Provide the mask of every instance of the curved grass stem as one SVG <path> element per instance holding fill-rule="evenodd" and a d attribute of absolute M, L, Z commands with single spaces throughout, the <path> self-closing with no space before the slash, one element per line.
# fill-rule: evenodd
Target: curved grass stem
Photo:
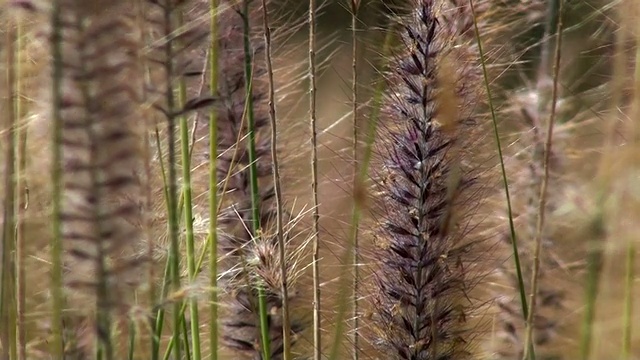
<path fill-rule="evenodd" d="M 480 60 L 490 109 L 493 127 L 494 136 L 499 157 L 501 170 L 507 205 L 507 212 L 509 220 L 509 226 L 512 243 L 514 260 L 515 264 L 522 310 L 523 318 L 526 319 L 528 312 L 528 308 L 523 277 L 518 248 L 509 189 L 509 185 L 506 172 L 496 114 L 494 106 L 484 53 L 480 34 L 477 23 L 477 18 L 473 0 L 469 0 L 470 7 L 472 12 L 474 29 L 479 51 Z"/>
<path fill-rule="evenodd" d="M 277 238 L 280 261 L 280 270 L 282 279 L 281 290 L 283 327 L 282 325 L 283 348 L 283 360 L 291 360 L 291 346 L 289 304 L 287 273 L 286 246 L 284 238 L 282 197 L 277 148 L 277 128 L 276 105 L 272 59 L 271 28 L 270 30 L 268 9 L 266 0 L 262 0 L 263 20 L 263 27 L 265 43 L 265 59 L 267 70 L 268 84 L 269 88 L 268 95 L 269 114 L 271 126 L 271 150 L 273 179 L 276 205 L 276 216 Z"/>
<path fill-rule="evenodd" d="M 559 0 L 558 11 L 553 13 L 557 14 L 556 27 L 556 44 L 554 56 L 553 78 L 553 82 L 551 110 L 547 126 L 546 140 L 544 144 L 544 150 L 543 167 L 544 173 L 539 194 L 538 212 L 536 225 L 534 259 L 532 274 L 530 305 L 526 320 L 526 332 L 523 359 L 535 359 L 533 338 L 534 318 L 538 288 L 540 265 L 540 256 L 542 245 L 542 234 L 544 225 L 548 184 L 549 184 L 550 158 L 553 136 L 553 132 L 556 115 L 556 109 L 558 94 L 558 84 L 560 68 L 563 25 L 562 16 L 564 5 L 564 0 Z"/>
<path fill-rule="evenodd" d="M 250 38 L 251 35 L 249 17 L 249 0 L 243 0 L 243 22 L 244 28 L 245 76 L 246 102 L 248 126 L 248 133 L 249 143 L 248 147 L 250 179 L 252 214 L 252 235 L 255 237 L 260 236 L 260 194 L 258 188 L 258 179 L 257 164 L 256 145 L 255 122 L 253 100 L 253 59 Z M 259 317 L 261 341 L 261 348 L 264 360 L 270 360 L 270 346 L 268 312 L 266 301 L 266 295 L 262 284 L 256 284 L 258 296 Z"/>

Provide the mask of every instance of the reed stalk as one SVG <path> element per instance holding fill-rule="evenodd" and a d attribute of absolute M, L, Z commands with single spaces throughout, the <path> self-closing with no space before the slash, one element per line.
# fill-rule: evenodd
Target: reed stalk
<path fill-rule="evenodd" d="M 218 268 L 217 264 L 218 260 L 218 236 L 217 232 L 218 216 L 218 180 L 217 175 L 218 133 L 217 113 L 214 107 L 209 112 L 209 152 L 210 156 L 209 165 L 209 197 L 208 201 L 209 209 L 208 249 L 209 261 L 209 284 L 210 288 L 209 307 L 209 328 L 210 360 L 218 360 L 218 345 L 219 341 L 218 326 Z M 212 97 L 217 95 L 218 82 L 218 61 L 219 56 L 218 41 L 218 0 L 210 0 L 209 8 L 210 22 L 210 41 L 208 53 L 210 94 Z"/>

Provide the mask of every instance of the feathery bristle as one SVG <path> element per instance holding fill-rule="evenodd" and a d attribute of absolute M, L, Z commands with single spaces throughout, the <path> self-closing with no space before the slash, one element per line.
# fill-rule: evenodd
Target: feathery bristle
<path fill-rule="evenodd" d="M 469 155 L 469 146 L 473 144 L 480 80 L 473 45 L 473 20 L 467 5 L 458 5 L 456 1 L 421 0 L 414 2 L 413 18 L 403 23 L 405 52 L 389 66 L 392 71 L 384 116 L 381 120 L 380 140 L 377 146 L 381 172 L 377 176 L 377 190 L 381 196 L 379 201 L 378 227 L 375 231 L 375 240 L 381 248 L 375 260 L 380 264 L 374 274 L 373 313 L 376 341 L 382 353 L 395 359 L 462 359 L 471 357 L 469 343 L 474 331 L 465 319 L 477 305 L 470 302 L 469 293 L 477 281 L 472 275 L 478 271 L 478 239 L 470 237 L 470 230 L 477 225 L 470 220 L 480 200 L 477 188 L 478 167 Z"/>
<path fill-rule="evenodd" d="M 230 271 L 227 277 L 227 287 L 231 292 L 232 301 L 228 301 L 228 316 L 224 319 L 222 324 L 224 331 L 223 341 L 225 345 L 252 359 L 263 359 L 261 348 L 258 342 L 260 329 L 257 322 L 258 305 L 256 301 L 257 295 L 255 284 L 259 284 L 265 289 L 267 306 L 269 315 L 270 359 L 283 359 L 283 342 L 282 329 L 284 324 L 282 315 L 283 297 L 281 289 L 284 279 L 280 270 L 280 261 L 284 261 L 287 266 L 287 277 L 288 299 L 290 303 L 296 299 L 291 290 L 295 288 L 296 278 L 300 269 L 297 268 L 298 261 L 304 254 L 306 245 L 304 241 L 295 249 L 288 254 L 286 259 L 280 258 L 276 236 L 270 231 L 262 232 L 260 237 L 253 240 L 252 244 L 243 250 L 246 254 L 245 265 L 240 264 Z M 294 247 L 295 238 L 300 235 L 295 232 L 300 218 L 296 219 L 289 217 L 284 234 L 286 244 L 289 249 Z M 293 317 L 289 326 L 293 344 L 302 332 L 306 329 L 307 323 L 301 319 Z M 270 227 L 275 227 L 275 223 L 271 223 Z"/>
<path fill-rule="evenodd" d="M 231 296 L 223 300 L 227 304 L 222 323 L 224 346 L 236 350 L 236 354 L 260 359 L 264 356 L 258 318 L 258 286 L 262 287 L 266 301 L 271 359 L 280 359 L 283 355 L 282 295 L 280 289 L 283 278 L 276 265 L 281 261 L 288 263 L 290 258 L 279 259 L 275 236 L 267 235 L 276 222 L 276 213 L 269 131 L 269 118 L 267 105 L 265 48 L 262 29 L 263 14 L 260 2 L 251 2 L 246 14 L 243 8 L 231 1 L 222 1 L 220 5 L 218 49 L 220 49 L 218 84 L 216 104 L 218 131 L 218 154 L 209 154 L 218 157 L 218 179 L 225 179 L 222 183 L 225 208 L 219 217 L 219 245 L 226 260 L 222 265 L 229 275 L 222 280 L 225 289 Z M 250 130 L 248 116 L 248 96 L 252 101 L 255 144 L 255 164 L 258 183 L 258 219 L 254 218 L 251 183 Z M 251 93 L 247 94 L 244 39 L 244 18 L 248 18 L 251 65 Z M 304 329 L 301 322 L 294 320 L 290 327 L 292 336 Z M 260 225 L 258 232 L 253 231 L 256 222 Z M 291 289 L 294 283 L 288 280 L 287 287 Z"/>

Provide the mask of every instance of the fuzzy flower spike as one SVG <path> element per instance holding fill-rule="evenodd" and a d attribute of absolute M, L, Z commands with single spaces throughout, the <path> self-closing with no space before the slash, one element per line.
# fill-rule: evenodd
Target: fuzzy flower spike
<path fill-rule="evenodd" d="M 472 310 L 477 307 L 469 293 L 478 282 L 482 256 L 478 247 L 481 242 L 473 235 L 477 229 L 475 214 L 481 200 L 479 188 L 481 173 L 471 154 L 472 146 L 477 143 L 477 105 L 481 95 L 480 88 L 481 83 L 473 32 L 473 19 L 467 3 L 450 0 L 421 0 L 413 2 L 413 17 L 402 22 L 403 34 L 402 53 L 392 61 L 385 108 L 378 137 L 375 181 L 377 193 L 374 235 L 377 247 L 372 294 L 374 342 L 389 359 L 435 360 L 471 358 L 471 339 L 475 330 L 467 321 Z"/>

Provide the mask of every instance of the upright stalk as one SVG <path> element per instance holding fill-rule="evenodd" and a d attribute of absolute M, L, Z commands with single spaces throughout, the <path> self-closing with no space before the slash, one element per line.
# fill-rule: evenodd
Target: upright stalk
<path fill-rule="evenodd" d="M 62 92 L 62 70 L 63 66 L 62 51 L 62 23 L 60 7 L 60 0 L 53 0 L 50 20 L 52 31 L 51 37 L 52 59 L 52 119 L 53 125 L 52 138 L 52 154 L 51 173 L 53 186 L 52 193 L 52 225 L 51 258 L 52 328 L 51 355 L 60 359 L 64 358 L 62 335 L 62 312 L 64 304 L 62 286 L 62 230 L 60 217 L 61 213 L 62 159 L 61 143 L 62 139 L 62 119 L 61 114 Z"/>
<path fill-rule="evenodd" d="M 15 107 L 16 129 L 15 131 L 17 148 L 17 172 L 16 187 L 17 191 L 16 214 L 17 218 L 16 235 L 16 257 L 17 279 L 17 322 L 18 344 L 18 360 L 26 360 L 26 332 L 25 325 L 26 295 L 25 242 L 24 234 L 25 232 L 25 226 L 26 212 L 28 204 L 28 186 L 25 180 L 27 128 L 18 123 L 24 114 L 24 108 L 21 93 L 22 86 L 21 79 L 21 74 L 23 43 L 23 28 L 22 19 L 18 19 L 16 25 L 15 66 L 15 94 L 14 101 Z"/>
<path fill-rule="evenodd" d="M 311 182 L 311 189 L 313 200 L 313 212 L 312 217 L 313 225 L 312 258 L 313 280 L 313 328 L 314 360 L 320 360 L 322 352 L 321 335 L 321 319 L 320 315 L 321 303 L 320 278 L 319 263 L 320 259 L 319 252 L 319 219 L 318 182 L 317 165 L 318 161 L 317 152 L 317 128 L 316 105 L 316 5 L 315 0 L 309 0 L 308 18 L 309 28 L 309 59 L 308 75 L 309 79 L 309 122 L 311 138 L 311 155 L 310 164 L 312 177 Z"/>
<path fill-rule="evenodd" d="M 182 171 L 182 198 L 184 202 L 184 214 L 186 245 L 187 269 L 189 281 L 193 282 L 197 274 L 196 269 L 196 256 L 194 248 L 193 212 L 191 174 L 191 156 L 189 126 L 186 114 L 180 117 L 180 132 Z M 197 299 L 193 298 L 189 300 L 190 320 L 190 328 L 193 353 L 193 358 L 197 360 L 201 359 L 198 304 Z M 187 102 L 186 86 L 183 76 L 179 82 L 179 108 L 183 108 Z M 180 28 L 184 25 L 182 10 L 178 10 L 178 16 L 177 27 Z"/>
<path fill-rule="evenodd" d="M 632 351 L 631 353 L 632 340 L 633 318 L 633 302 L 634 297 L 633 292 L 635 257 L 636 248 L 634 243 L 635 239 L 632 238 L 628 240 L 625 263 L 625 287 L 623 324 L 622 354 L 621 359 L 631 359 Z"/>
<path fill-rule="evenodd" d="M 542 244 L 542 233 L 544 225 L 547 194 L 549 179 L 550 158 L 556 112 L 556 108 L 558 93 L 558 83 L 562 41 L 562 33 L 563 29 L 562 16 L 564 1 L 558 0 L 559 4 L 556 33 L 556 45 L 554 58 L 552 100 L 551 110 L 547 126 L 547 136 L 544 145 L 544 152 L 543 165 L 544 173 L 540 189 L 535 238 L 534 263 L 533 265 L 529 312 L 527 315 L 524 354 L 523 359 L 528 358 L 535 359 L 533 338 L 534 318 L 538 289 L 538 285 L 540 266 L 540 256 Z"/>
<path fill-rule="evenodd" d="M 636 251 L 635 236 L 628 239 L 625 263 L 625 291 L 623 307 L 623 322 L 622 359 L 628 359 L 632 357 L 631 350 L 632 346 L 633 314 L 634 294 L 635 261 Z M 639 148 L 640 140 L 638 129 L 637 120 L 640 115 L 640 34 L 636 34 L 636 47 L 635 70 L 634 76 L 635 82 L 633 109 L 632 116 L 628 124 L 628 133 L 631 139 L 630 143 L 631 149 L 626 150 L 631 152 L 630 159 L 637 159 L 637 155 L 635 155 Z M 640 5 L 636 9 L 640 9 Z"/>
<path fill-rule="evenodd" d="M 289 303 L 287 273 L 286 246 L 284 238 L 283 221 L 283 210 L 277 148 L 277 125 L 273 68 L 272 63 L 271 30 L 269 24 L 268 9 L 266 0 L 262 0 L 265 46 L 265 57 L 269 87 L 268 98 L 269 112 L 271 127 L 271 135 L 270 148 L 272 160 L 272 167 L 274 188 L 276 204 L 276 214 L 277 238 L 280 260 L 280 270 L 282 279 L 281 288 L 283 327 L 282 325 L 283 339 L 283 360 L 291 360 L 291 327 L 289 311 Z"/>
<path fill-rule="evenodd" d="M 250 40 L 251 32 L 249 20 L 250 15 L 249 10 L 249 6 L 250 0 L 243 0 L 244 43 L 245 59 L 245 78 L 246 100 L 248 127 L 249 149 L 248 148 L 249 161 L 251 198 L 252 210 L 252 235 L 255 237 L 260 236 L 259 232 L 260 228 L 260 209 L 259 198 L 256 147 L 255 122 L 253 102 L 253 60 Z M 270 360 L 270 346 L 269 329 L 268 310 L 266 304 L 266 297 L 264 289 L 261 284 L 256 284 L 258 292 L 259 317 L 261 338 L 262 342 L 261 347 L 264 360 Z"/>
<path fill-rule="evenodd" d="M 350 0 L 351 9 L 351 18 L 352 58 L 352 125 L 353 129 L 352 138 L 353 177 L 352 181 L 353 193 L 353 212 L 357 211 L 356 207 L 360 207 L 363 200 L 360 193 L 363 189 L 359 186 L 358 179 L 358 143 L 359 139 L 358 130 L 358 120 L 359 116 L 358 111 L 359 104 L 358 93 L 358 18 L 359 0 Z M 353 237 L 353 257 L 352 261 L 353 269 L 352 299 L 353 305 L 353 326 L 352 333 L 353 359 L 358 360 L 359 356 L 359 308 L 358 304 L 359 284 L 359 224 L 355 222 Z"/>
<path fill-rule="evenodd" d="M 6 58 L 7 67 L 5 88 L 7 89 L 6 100 L 6 120 L 4 132 L 6 151 L 4 159 L 5 164 L 4 185 L 4 203 L 2 236 L 0 246 L 0 319 L 5 325 L 0 332 L 0 341 L 3 345 L 2 355 L 14 360 L 17 356 L 17 339 L 16 327 L 17 323 L 16 314 L 17 307 L 16 296 L 15 226 L 16 222 L 15 194 L 16 188 L 15 175 L 16 155 L 16 136 L 17 126 L 15 110 L 15 51 L 15 31 L 13 24 L 9 24 L 5 34 Z"/>
<path fill-rule="evenodd" d="M 168 224 L 169 229 L 170 247 L 169 261 L 172 290 L 177 294 L 180 290 L 180 254 L 179 243 L 177 187 L 176 154 L 176 141 L 175 136 L 176 128 L 175 115 L 176 103 L 173 91 L 172 85 L 174 78 L 174 68 L 173 64 L 174 54 L 172 41 L 167 40 L 164 48 L 166 85 L 166 103 L 168 116 L 167 120 L 168 142 L 168 190 L 167 203 L 169 215 Z M 174 346 L 173 351 L 175 359 L 181 359 L 182 357 L 180 342 L 181 301 L 177 298 L 173 300 L 173 332 Z M 164 5 L 164 35 L 166 39 L 171 39 L 173 35 L 173 26 L 172 11 L 174 7 L 172 0 L 165 0 Z"/>
<path fill-rule="evenodd" d="M 217 152 L 218 154 L 217 113 L 214 107 L 209 112 L 209 142 L 210 146 L 209 151 L 210 156 L 209 173 L 209 250 L 209 273 L 210 281 L 209 326 L 210 360 L 218 360 L 218 301 L 217 278 L 218 274 L 217 265 L 217 247 L 218 243 L 217 239 L 218 205 Z M 210 94 L 212 97 L 217 95 L 218 73 L 218 0 L 210 0 L 210 39 L 209 58 Z"/>
<path fill-rule="evenodd" d="M 490 84 L 481 38 L 477 23 L 477 18 L 473 0 L 469 0 L 470 7 L 473 15 L 473 24 L 478 47 L 483 76 L 489 104 L 493 128 L 494 138 L 496 142 L 496 146 L 500 163 L 500 167 L 507 205 L 507 212 L 513 251 L 514 260 L 517 278 L 523 318 L 526 320 L 528 312 L 528 308 L 524 283 L 517 242 L 517 240 L 513 218 L 513 214 L 506 170 L 498 127 L 497 120 Z"/>

